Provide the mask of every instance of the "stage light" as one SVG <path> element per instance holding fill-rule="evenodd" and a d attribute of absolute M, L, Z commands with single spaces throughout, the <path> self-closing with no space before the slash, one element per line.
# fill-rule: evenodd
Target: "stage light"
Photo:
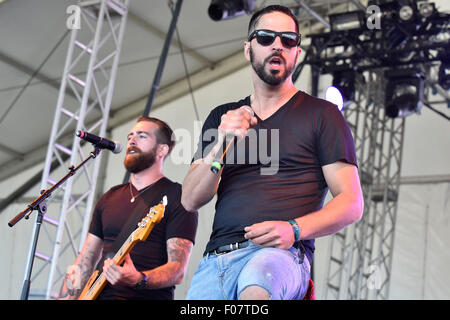
<path fill-rule="evenodd" d="M 408 0 L 399 0 L 398 3 L 399 8 L 398 11 L 398 15 L 400 19 L 404 22 L 411 21 L 417 12 L 417 6 L 415 2 L 416 1 Z"/>
<path fill-rule="evenodd" d="M 333 73 L 333 81 L 332 85 L 337 88 L 340 92 L 344 100 L 344 104 L 348 101 L 353 101 L 355 96 L 355 73 L 351 71 L 342 71 L 338 72 Z"/>
<path fill-rule="evenodd" d="M 229 19 L 240 16 L 245 14 L 249 14 L 253 12 L 255 7 L 255 0 L 212 0 L 210 5 L 208 9 L 208 14 L 212 20 L 217 21 Z"/>
<path fill-rule="evenodd" d="M 449 59 L 441 62 L 441 65 L 438 74 L 438 81 L 440 85 L 443 89 L 448 90 L 450 89 L 450 59 Z"/>
<path fill-rule="evenodd" d="M 345 109 L 350 104 L 354 102 L 355 98 L 355 85 L 356 77 L 361 83 L 365 82 L 363 75 L 359 72 L 351 71 L 348 70 L 344 71 L 336 71 L 332 73 L 333 77 L 332 86 L 328 87 L 325 92 L 325 100 L 329 101 L 337 105 L 340 111 Z"/>
<path fill-rule="evenodd" d="M 424 85 L 425 77 L 422 73 L 412 69 L 402 69 L 398 70 L 387 71 L 385 75 L 388 80 L 386 90 L 386 95 L 385 100 L 386 104 L 385 109 L 386 115 L 391 118 L 404 117 L 408 116 L 414 113 L 419 113 L 422 106 L 422 101 L 424 93 Z"/>
<path fill-rule="evenodd" d="M 340 91 L 336 88 L 337 87 L 331 86 L 326 89 L 324 98 L 328 101 L 336 105 L 337 105 L 339 110 L 342 111 L 344 106 L 344 100 Z"/>
<path fill-rule="evenodd" d="M 351 12 L 329 15 L 330 26 L 332 32 L 337 31 L 341 31 L 357 29 L 361 28 L 364 23 L 365 15 L 364 11 L 353 11 Z"/>
<path fill-rule="evenodd" d="M 412 7 L 409 5 L 405 5 L 401 7 L 399 11 L 399 16 L 401 20 L 406 21 L 410 20 L 413 16 L 414 15 L 414 11 Z"/>
<path fill-rule="evenodd" d="M 419 3 L 419 12 L 424 18 L 428 18 L 429 17 L 434 13 L 435 9 L 435 4 L 433 3 L 422 2 L 424 3 Z"/>

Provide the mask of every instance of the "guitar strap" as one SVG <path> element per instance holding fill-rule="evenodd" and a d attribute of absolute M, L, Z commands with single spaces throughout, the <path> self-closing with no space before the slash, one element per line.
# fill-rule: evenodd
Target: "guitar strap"
<path fill-rule="evenodd" d="M 137 227 L 137 225 L 142 218 L 147 214 L 148 210 L 151 206 L 147 208 L 142 201 L 139 201 L 130 215 L 127 221 L 122 228 L 121 231 L 111 246 L 107 256 L 114 256 L 126 240 L 130 235 Z"/>
<path fill-rule="evenodd" d="M 130 215 L 127 221 L 122 228 L 121 231 L 111 246 L 109 252 L 106 253 L 105 256 L 99 263 L 97 270 L 101 270 L 103 266 L 103 262 L 108 258 L 112 258 L 116 253 L 122 246 L 125 241 L 136 228 L 138 224 L 142 219 L 148 212 L 150 208 L 156 205 L 161 201 L 164 194 L 164 190 L 168 184 L 169 180 L 164 177 L 159 180 L 150 188 L 151 192 L 151 195 L 144 198 L 140 197 L 136 199 L 137 203 L 134 209 Z"/>

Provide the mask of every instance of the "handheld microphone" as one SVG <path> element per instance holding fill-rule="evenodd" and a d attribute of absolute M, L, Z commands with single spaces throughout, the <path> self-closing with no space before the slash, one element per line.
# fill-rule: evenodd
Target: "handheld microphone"
<path fill-rule="evenodd" d="M 111 151 L 115 154 L 121 153 L 122 149 L 122 145 L 118 142 L 114 142 L 109 140 L 81 130 L 76 131 L 76 136 L 80 137 L 82 139 L 95 145 L 99 148 L 103 149 L 107 149 Z"/>
<path fill-rule="evenodd" d="M 235 139 L 236 138 L 234 138 L 230 140 L 222 154 L 219 159 L 215 160 L 212 162 L 210 170 L 215 174 L 219 174 L 218 173 L 221 169 L 223 165 L 223 159 L 225 156 L 227 152 L 233 143 Z M 240 107 L 243 109 L 252 117 L 254 116 L 254 112 L 251 108 L 247 106 Z"/>

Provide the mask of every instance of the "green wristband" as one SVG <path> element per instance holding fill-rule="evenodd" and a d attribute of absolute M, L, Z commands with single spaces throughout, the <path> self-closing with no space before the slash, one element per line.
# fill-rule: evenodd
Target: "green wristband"
<path fill-rule="evenodd" d="M 221 170 L 222 166 L 222 164 L 218 161 L 214 161 L 213 163 L 212 161 L 211 167 L 211 171 L 215 173 L 216 174 Z"/>
<path fill-rule="evenodd" d="M 293 220 L 288 220 L 288 221 L 291 225 L 293 229 L 294 234 L 295 242 L 299 242 L 300 240 L 300 234 L 301 236 L 300 228 L 295 220 L 291 219 Z"/>

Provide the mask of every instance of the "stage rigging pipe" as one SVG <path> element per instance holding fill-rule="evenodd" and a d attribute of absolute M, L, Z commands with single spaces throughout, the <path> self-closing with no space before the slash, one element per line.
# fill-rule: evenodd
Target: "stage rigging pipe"
<path fill-rule="evenodd" d="M 158 90 L 163 71 L 168 53 L 170 45 L 176 26 L 182 3 L 182 0 L 178 0 L 174 10 L 172 10 L 172 20 L 165 41 L 162 52 L 160 57 L 159 62 L 154 78 L 153 83 L 145 109 L 143 115 L 148 116 L 150 112 L 154 99 Z"/>
<path fill-rule="evenodd" d="M 173 11 L 171 8 L 172 16 L 172 20 L 167 34 L 165 40 L 161 55 L 159 61 L 158 66 L 154 78 L 152 86 L 143 115 L 144 116 L 148 116 L 150 112 L 157 92 L 159 88 L 160 81 L 162 77 L 163 71 L 168 53 L 174 32 L 176 28 L 177 21 L 181 10 L 182 0 L 178 0 Z M 124 183 L 128 182 L 130 175 L 131 174 L 127 171 L 124 177 L 123 182 Z"/>
<path fill-rule="evenodd" d="M 316 12 L 308 6 L 302 1 L 300 0 L 296 0 L 296 2 L 312 16 L 319 22 L 325 26 L 326 28 L 330 29 L 330 24 Z"/>

